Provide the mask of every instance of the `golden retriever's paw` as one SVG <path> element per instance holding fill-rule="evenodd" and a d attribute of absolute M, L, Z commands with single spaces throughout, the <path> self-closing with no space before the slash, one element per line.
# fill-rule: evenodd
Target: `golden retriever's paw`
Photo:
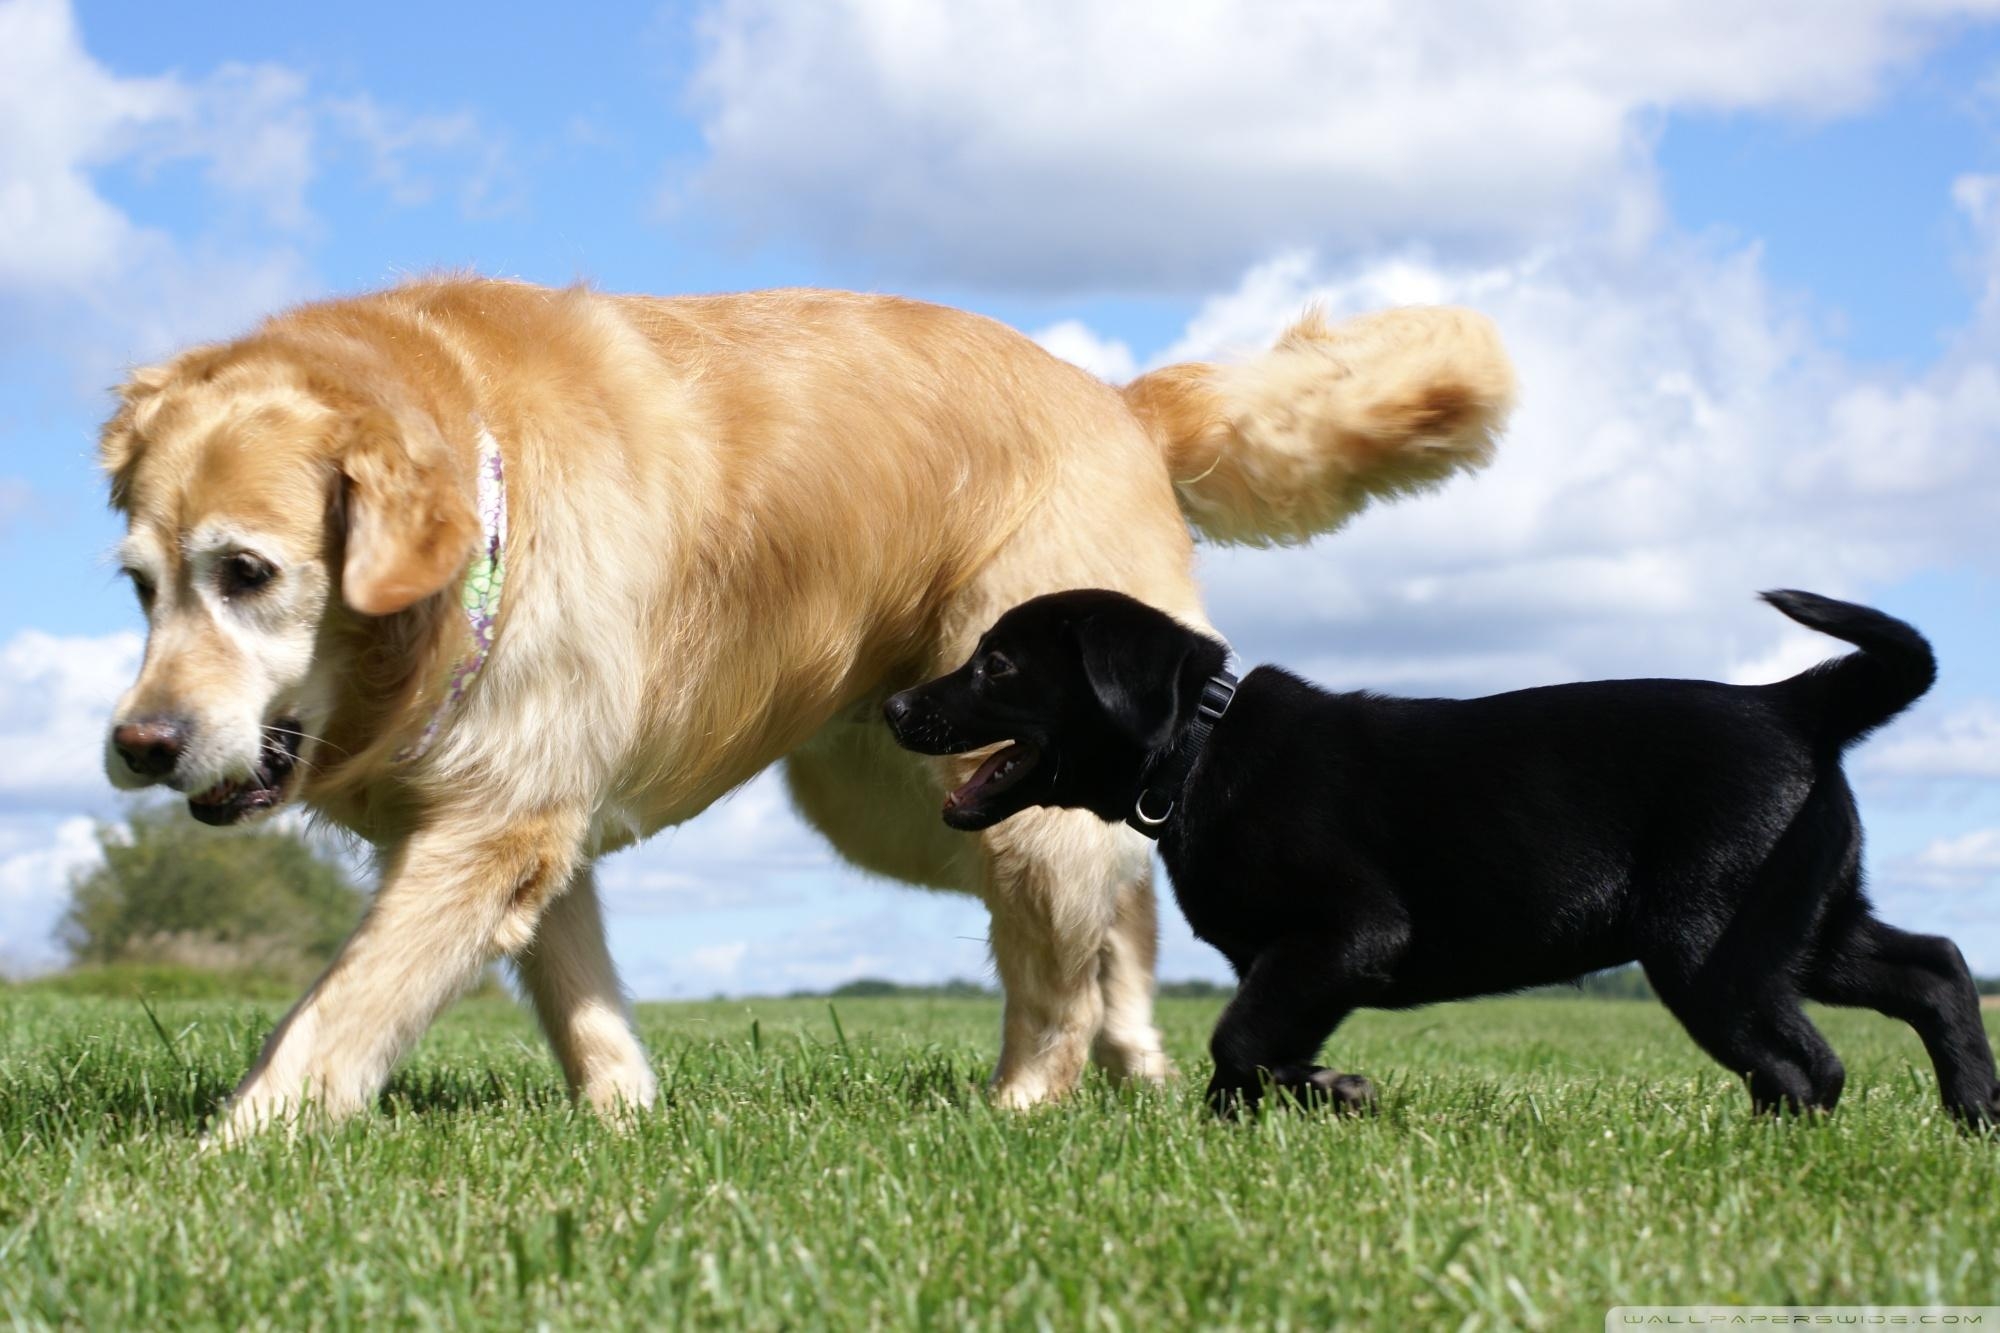
<path fill-rule="evenodd" d="M 593 1074 L 578 1091 L 578 1099 L 608 1124 L 625 1128 L 631 1127 L 656 1103 L 658 1095 L 657 1081 L 651 1069 L 642 1063 L 633 1067 L 613 1069 Z"/>
<path fill-rule="evenodd" d="M 283 1132 L 289 1139 L 307 1113 L 308 1105 L 303 1099 L 260 1095 L 246 1096 L 239 1092 L 224 1109 L 221 1117 L 200 1140 L 200 1149 L 206 1154 L 240 1146 L 267 1133 Z"/>
<path fill-rule="evenodd" d="M 207 1138 L 226 1148 L 265 1134 L 281 1132 L 290 1140 L 301 1130 L 330 1124 L 372 1105 L 374 1086 L 358 1079 L 332 1080 L 322 1075 L 279 1075 L 267 1069 L 250 1075 L 232 1096 Z"/>
<path fill-rule="evenodd" d="M 1171 1059 L 1157 1045 L 1125 1044 L 1101 1040 L 1093 1054 L 1096 1062 L 1115 1083 L 1140 1083 L 1163 1086 L 1178 1080 L 1179 1074 Z"/>
<path fill-rule="evenodd" d="M 1011 1111 L 1025 1111 L 1053 1102 L 1062 1095 L 1062 1091 L 1051 1087 L 1045 1080 L 1032 1077 L 1017 1077 L 994 1083 L 990 1091 L 990 1101 L 998 1108 Z"/>

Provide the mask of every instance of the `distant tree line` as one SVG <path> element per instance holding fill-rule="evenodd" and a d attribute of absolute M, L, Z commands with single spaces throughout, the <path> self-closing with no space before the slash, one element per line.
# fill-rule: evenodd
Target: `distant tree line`
<path fill-rule="evenodd" d="M 1657 997 L 1642 969 L 1635 965 L 1625 965 L 1584 975 L 1570 982 L 1534 989 L 1530 994 L 1549 996 L 1566 996 L 1609 999 L 1653 1000 Z"/>
<path fill-rule="evenodd" d="M 862 977 L 824 991 L 798 990 L 790 992 L 786 998 L 827 998 L 836 999 L 902 997 L 943 997 L 954 998 L 991 996 L 998 992 L 977 981 L 957 977 L 940 983 L 907 984 L 876 977 Z"/>
<path fill-rule="evenodd" d="M 829 990 L 793 990 L 785 998 L 804 999 L 838 999 L 892 997 L 909 998 L 998 998 L 999 990 L 985 983 L 963 978 L 954 978 L 940 983 L 901 983 L 878 977 L 865 977 L 844 983 Z M 1166 998 L 1199 998 L 1226 997 L 1234 993 L 1234 985 L 1197 979 L 1159 982 L 1156 993 Z"/>

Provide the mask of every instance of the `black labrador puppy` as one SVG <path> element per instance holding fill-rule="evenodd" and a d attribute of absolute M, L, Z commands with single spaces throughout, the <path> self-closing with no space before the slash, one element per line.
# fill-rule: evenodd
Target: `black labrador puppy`
<path fill-rule="evenodd" d="M 1192 929 L 1226 955 L 1241 983 L 1212 1037 L 1211 1103 L 1226 1113 L 1257 1099 L 1266 1085 L 1353 1104 L 1373 1097 L 1365 1081 L 1314 1066 L 1321 1044 L 1355 1007 L 1400 1008 L 1543 985 L 1635 960 L 1697 1043 L 1746 1080 L 1759 1107 L 1832 1109 L 1843 1088 L 1843 1066 L 1800 1007 L 1803 999 L 1872 1008 L 1912 1024 L 1933 1060 L 1946 1107 L 1975 1124 L 2000 1117 L 2000 1092 L 1973 982 L 1954 943 L 1893 928 L 1874 917 L 1861 885 L 1861 827 L 1841 751 L 1920 697 L 1936 676 L 1932 651 L 1916 630 L 1879 612 L 1797 591 L 1765 594 L 1784 615 L 1861 649 L 1772 686 L 1653 679 L 1570 684 L 1460 701 L 1327 692 L 1273 666 L 1229 677 L 1226 646 L 1123 594 L 1088 589 L 1042 596 L 1005 613 L 959 670 L 890 698 L 885 714 L 899 744 L 925 754 L 957 754 L 1009 741 L 944 801 L 946 823 L 981 830 L 1029 806 L 1081 807 L 1154 836 Z"/>

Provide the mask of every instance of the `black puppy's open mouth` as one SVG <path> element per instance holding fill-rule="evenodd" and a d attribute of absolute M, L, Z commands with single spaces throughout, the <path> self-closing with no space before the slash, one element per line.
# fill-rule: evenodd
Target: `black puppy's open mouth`
<path fill-rule="evenodd" d="M 1017 784 L 1031 771 L 1040 758 L 1039 748 L 1027 742 L 1016 742 L 1008 745 L 987 758 L 966 782 L 945 797 L 944 808 L 947 814 L 968 807 L 983 798 L 997 794 Z"/>
<path fill-rule="evenodd" d="M 301 733 L 298 720 L 287 718 L 264 727 L 259 762 L 250 776 L 240 779 L 226 779 L 187 799 L 190 812 L 196 820 L 213 825 L 229 825 L 276 807 L 284 800 L 286 783 L 297 762 Z"/>

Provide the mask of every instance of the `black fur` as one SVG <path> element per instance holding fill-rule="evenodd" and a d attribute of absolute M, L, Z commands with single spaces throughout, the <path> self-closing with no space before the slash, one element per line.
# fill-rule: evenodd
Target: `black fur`
<path fill-rule="evenodd" d="M 1241 983 L 1213 1035 L 1212 1103 L 1225 1112 L 1257 1098 L 1266 1083 L 1358 1103 L 1367 1091 L 1312 1064 L 1324 1040 L 1357 1007 L 1399 1008 L 1536 986 L 1635 960 L 1696 1042 L 1746 1081 L 1760 1107 L 1832 1109 L 1844 1084 L 1842 1065 L 1800 1007 L 1804 999 L 1876 1009 L 1914 1025 L 1932 1056 L 1946 1107 L 1972 1123 L 2000 1116 L 2000 1094 L 1969 971 L 1949 939 L 1904 933 L 1874 918 L 1861 886 L 1861 823 L 1839 760 L 1844 748 L 1922 695 L 1936 674 L 1928 643 L 1911 627 L 1874 611 L 1798 591 L 1765 595 L 1788 617 L 1862 649 L 1775 685 L 1743 687 L 1696 681 L 1634 680 L 1552 686 L 1463 701 L 1327 693 L 1275 667 L 1250 671 L 1189 774 L 1159 847 L 1193 930 L 1226 954 Z M 1225 665 L 1225 646 L 1120 593 L 1081 591 L 1041 596 L 1006 613 L 960 670 L 892 698 L 886 712 L 901 744 L 928 753 L 959 753 L 1008 739 L 1013 763 L 952 795 L 946 817 L 957 828 L 983 828 L 1031 805 L 1079 807 L 1122 821 L 1158 756 L 1175 748 L 1203 683 Z"/>

